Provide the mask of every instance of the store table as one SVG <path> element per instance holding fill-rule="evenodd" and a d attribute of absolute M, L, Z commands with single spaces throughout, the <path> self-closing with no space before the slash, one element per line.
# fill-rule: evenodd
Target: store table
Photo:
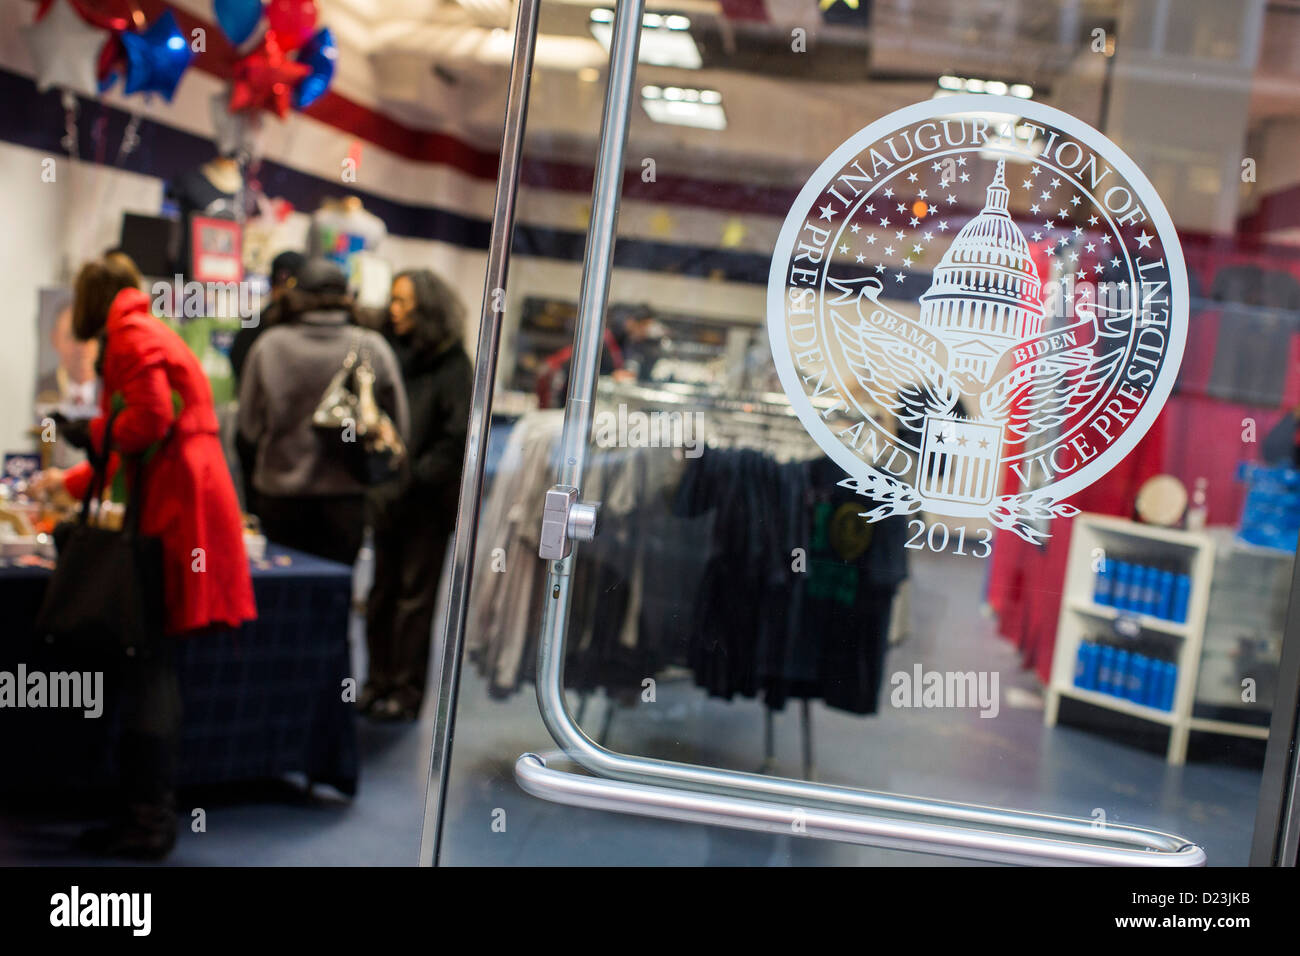
<path fill-rule="evenodd" d="M 343 681 L 351 675 L 348 628 L 351 594 L 351 568 L 272 545 L 252 573 L 259 618 L 237 630 L 217 631 L 179 641 L 177 658 L 184 712 L 178 771 L 179 786 L 227 784 L 301 774 L 310 781 L 326 783 L 349 795 L 355 793 L 358 777 L 356 729 L 352 704 L 343 701 Z M 63 793 L 107 788 L 116 780 L 114 715 L 89 720 L 79 711 L 0 708 L 0 794 Z M 70 670 L 69 661 L 52 661 L 32 632 L 49 570 L 10 565 L 0 567 L 0 671 L 14 672 L 20 661 L 32 670 Z"/>

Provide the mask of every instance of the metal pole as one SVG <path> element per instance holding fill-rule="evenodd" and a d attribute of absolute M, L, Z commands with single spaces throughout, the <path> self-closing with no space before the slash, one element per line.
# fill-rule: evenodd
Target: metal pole
<path fill-rule="evenodd" d="M 419 862 L 426 866 L 436 864 L 440 845 L 466 617 L 473 569 L 489 427 L 510 253 L 514 235 L 517 192 L 537 31 L 539 0 L 518 0 L 500 160 L 476 355 L 476 367 L 456 525 L 443 642 L 443 660 L 436 713 Z"/>

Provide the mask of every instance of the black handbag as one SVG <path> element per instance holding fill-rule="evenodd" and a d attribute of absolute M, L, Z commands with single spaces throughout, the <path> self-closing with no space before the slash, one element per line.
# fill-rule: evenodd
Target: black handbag
<path fill-rule="evenodd" d="M 56 528 L 57 561 L 36 620 L 36 634 L 56 651 L 81 660 L 97 658 L 110 661 L 121 656 L 147 656 L 162 637 L 164 622 L 163 562 L 161 539 L 139 534 L 139 518 L 143 503 L 143 472 L 138 455 L 134 457 L 134 474 L 120 531 L 90 520 L 92 499 L 99 501 L 98 513 L 102 516 L 112 430 L 119 408 L 110 415 L 104 431 L 103 451 L 90 459 L 95 469 L 76 520 Z M 123 468 L 128 460 L 122 455 Z"/>

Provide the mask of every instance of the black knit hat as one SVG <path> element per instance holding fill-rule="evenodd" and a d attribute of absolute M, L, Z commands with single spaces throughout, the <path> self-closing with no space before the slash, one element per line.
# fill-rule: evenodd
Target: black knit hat
<path fill-rule="evenodd" d="M 297 278 L 307 260 L 303 254 L 295 251 L 284 251 L 275 256 L 270 265 L 270 277 L 272 285 L 281 285 L 289 280 Z"/>
<path fill-rule="evenodd" d="M 328 259 L 321 257 L 316 257 L 307 260 L 298 273 L 298 288 L 307 293 L 344 295 L 348 290 L 347 276 L 339 265 Z"/>

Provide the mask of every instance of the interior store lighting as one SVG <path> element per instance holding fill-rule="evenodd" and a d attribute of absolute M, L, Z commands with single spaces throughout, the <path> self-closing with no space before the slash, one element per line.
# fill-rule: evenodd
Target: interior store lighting
<path fill-rule="evenodd" d="M 698 47 L 689 31 L 691 24 L 689 17 L 678 14 L 644 13 L 643 17 L 638 60 L 644 64 L 689 69 L 701 69 L 702 61 Z M 610 48 L 614 16 L 613 10 L 597 7 L 589 13 L 589 27 L 593 36 L 608 53 Z"/>
<path fill-rule="evenodd" d="M 642 104 L 648 116 L 656 122 L 715 130 L 726 129 L 726 116 L 723 107 L 721 93 L 715 90 L 705 90 L 672 86 L 664 87 L 649 85 L 642 87 Z"/>
<path fill-rule="evenodd" d="M 964 93 L 986 93 L 992 95 L 1009 95 L 1023 99 L 1032 99 L 1034 95 L 1033 87 L 1025 83 L 1007 83 L 1002 81 L 977 78 L 965 78 L 952 75 L 943 75 L 938 78 L 936 91 L 931 98 L 937 98 Z"/>

